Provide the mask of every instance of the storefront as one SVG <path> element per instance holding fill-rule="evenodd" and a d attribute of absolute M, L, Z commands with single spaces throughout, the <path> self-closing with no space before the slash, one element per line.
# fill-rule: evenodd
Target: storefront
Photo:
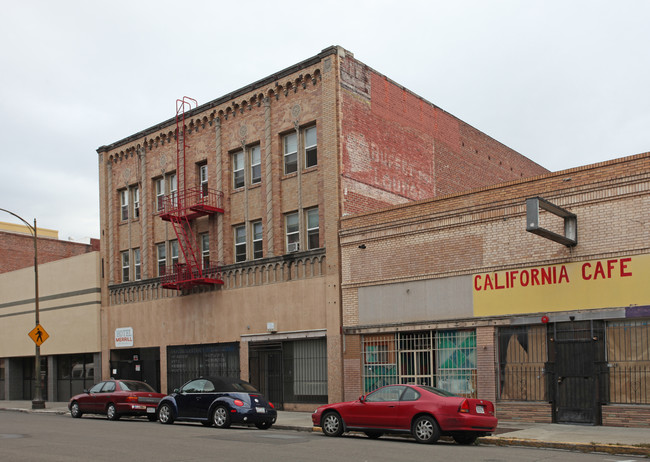
<path fill-rule="evenodd" d="M 348 400 L 388 383 L 413 383 L 430 384 L 458 394 L 495 400 L 499 418 L 562 423 L 650 426 L 650 230 L 645 212 L 650 206 L 650 154 L 643 154 L 542 176 L 343 219 L 341 232 L 345 383 L 345 396 Z M 543 204 L 543 208 L 530 210 L 530 204 Z"/>

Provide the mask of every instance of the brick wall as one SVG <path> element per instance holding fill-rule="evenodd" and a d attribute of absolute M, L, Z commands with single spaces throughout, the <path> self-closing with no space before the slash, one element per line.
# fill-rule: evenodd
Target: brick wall
<path fill-rule="evenodd" d="M 0 273 L 3 273 L 34 266 L 34 238 L 30 235 L 0 231 Z M 85 244 L 59 240 L 48 238 L 38 238 L 38 261 L 39 265 L 45 263 L 99 250 L 99 240 L 91 239 L 91 244 Z"/>
<path fill-rule="evenodd" d="M 345 200 L 344 213 L 358 213 L 412 200 L 419 200 L 510 180 L 547 173 L 546 169 L 416 95 L 348 55 L 343 61 L 341 70 L 342 92 L 342 172 Z"/>
<path fill-rule="evenodd" d="M 497 417 L 501 420 L 507 420 L 527 422 L 546 423 L 552 423 L 552 409 L 550 403 L 540 402 L 532 402 L 500 401 L 495 403 Z"/>
<path fill-rule="evenodd" d="M 606 426 L 631 427 L 637 427 L 650 428 L 650 406 L 632 405 L 622 405 L 611 404 L 602 406 L 602 424 Z"/>

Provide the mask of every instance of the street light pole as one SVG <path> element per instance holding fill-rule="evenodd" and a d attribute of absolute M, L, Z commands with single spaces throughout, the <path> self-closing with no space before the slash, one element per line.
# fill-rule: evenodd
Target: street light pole
<path fill-rule="evenodd" d="M 0 208 L 0 210 L 8 213 L 22 221 L 28 228 L 33 235 L 34 247 L 34 264 L 35 286 L 35 326 L 40 325 L 39 314 L 39 295 L 38 272 L 38 254 L 37 225 L 36 218 L 34 218 L 34 226 L 31 225 L 21 217 L 8 210 Z M 41 381 L 40 347 L 40 346 L 37 342 L 35 349 L 35 395 L 32 401 L 32 409 L 45 409 L 45 403 L 42 398 Z"/>

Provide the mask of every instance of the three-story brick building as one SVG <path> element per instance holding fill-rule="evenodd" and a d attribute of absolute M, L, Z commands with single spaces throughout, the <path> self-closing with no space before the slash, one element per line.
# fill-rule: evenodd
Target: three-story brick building
<path fill-rule="evenodd" d="M 103 284 L 102 298 L 103 334 L 102 341 L 103 375 L 144 379 L 167 392 L 193 376 L 215 374 L 236 375 L 250 380 L 284 409 L 311 409 L 314 404 L 343 398 L 339 224 L 343 216 L 543 173 L 547 170 L 371 69 L 341 47 L 329 47 L 317 55 L 201 106 L 186 98 L 177 102 L 177 116 L 98 149 L 99 159 Z"/>

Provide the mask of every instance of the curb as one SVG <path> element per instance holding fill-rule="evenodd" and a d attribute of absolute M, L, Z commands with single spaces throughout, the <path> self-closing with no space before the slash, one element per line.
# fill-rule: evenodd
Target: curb
<path fill-rule="evenodd" d="M 533 440 L 514 438 L 492 437 L 482 437 L 477 440 L 482 444 L 500 446 L 516 446 L 542 448 L 560 449 L 588 453 L 603 453 L 621 455 L 633 455 L 650 457 L 650 447 L 644 447 L 625 445 L 621 445 L 597 443 L 581 443 L 559 442 Z"/>

